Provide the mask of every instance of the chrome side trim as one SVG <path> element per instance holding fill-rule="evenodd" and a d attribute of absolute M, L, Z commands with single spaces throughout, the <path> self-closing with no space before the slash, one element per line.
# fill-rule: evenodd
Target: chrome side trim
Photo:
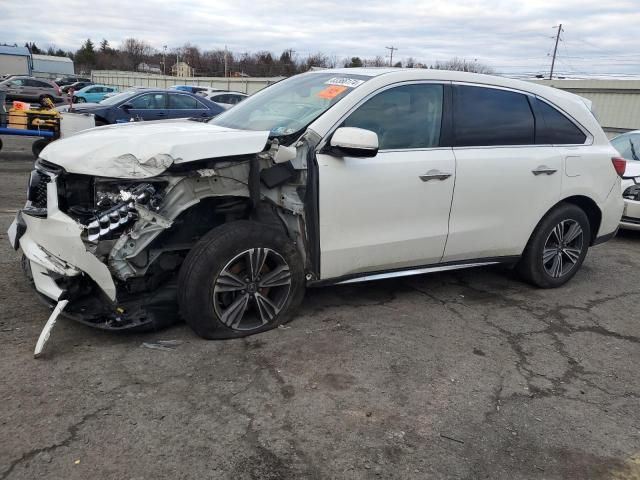
<path fill-rule="evenodd" d="M 483 262 L 464 264 L 438 266 L 414 269 L 367 275 L 338 282 L 335 284 L 337 285 L 362 282 L 376 280 L 416 275 L 420 274 L 446 271 L 491 265 L 501 263 L 496 261 L 491 261 L 489 262 Z"/>

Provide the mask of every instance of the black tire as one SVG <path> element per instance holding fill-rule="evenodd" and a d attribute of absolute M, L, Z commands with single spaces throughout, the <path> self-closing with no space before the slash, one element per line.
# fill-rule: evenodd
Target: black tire
<path fill-rule="evenodd" d="M 47 99 L 54 103 L 55 103 L 54 98 L 50 95 L 42 95 L 39 97 L 39 101 L 43 106 L 44 104 L 44 100 Z"/>
<path fill-rule="evenodd" d="M 78 97 L 74 96 L 73 98 L 73 102 L 76 103 L 86 103 L 86 99 L 82 97 Z"/>
<path fill-rule="evenodd" d="M 32 152 L 35 158 L 39 158 L 41 152 L 50 142 L 49 140 L 45 139 L 40 139 L 35 141 L 32 145 Z"/>
<path fill-rule="evenodd" d="M 541 288 L 556 288 L 562 286 L 572 278 L 580 268 L 586 256 L 591 238 L 591 227 L 587 216 L 581 208 L 575 205 L 567 203 L 562 203 L 549 212 L 539 223 L 530 238 L 517 267 L 517 271 L 523 279 L 532 284 Z M 582 232 L 565 245 L 564 241 L 576 235 L 578 225 Z"/>
<path fill-rule="evenodd" d="M 281 231 L 273 227 L 255 222 L 243 220 L 229 223 L 216 228 L 203 237 L 188 254 L 181 267 L 178 282 L 178 298 L 180 314 L 187 324 L 200 336 L 207 339 L 219 339 L 243 337 L 272 329 L 289 321 L 304 297 L 305 285 L 303 262 L 293 242 Z M 248 272 L 254 252 L 261 252 L 265 257 L 255 278 Z M 269 282 L 268 273 L 284 272 L 286 285 L 265 286 L 260 282 Z M 237 283 L 229 287 L 234 291 L 228 291 L 225 282 L 230 271 L 235 281 L 240 280 L 245 287 L 238 287 Z M 278 307 L 271 312 L 266 312 L 264 297 Z M 240 317 L 229 313 L 236 304 L 240 305 Z"/>
<path fill-rule="evenodd" d="M 96 127 L 100 126 L 104 126 L 109 124 L 105 121 L 96 119 L 95 121 L 95 125 Z"/>

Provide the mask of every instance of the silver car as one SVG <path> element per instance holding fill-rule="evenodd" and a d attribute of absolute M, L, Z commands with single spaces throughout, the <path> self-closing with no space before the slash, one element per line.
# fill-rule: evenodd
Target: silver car
<path fill-rule="evenodd" d="M 46 97 L 55 103 L 63 101 L 62 93 L 58 85 L 51 81 L 42 79 L 38 79 L 27 76 L 13 76 L 0 82 L 0 89 L 6 93 L 6 100 L 21 100 L 34 102 L 37 101 L 43 101 Z"/>
<path fill-rule="evenodd" d="M 640 129 L 622 134 L 611 140 L 611 144 L 615 147 L 623 158 L 627 160 L 622 182 L 623 197 L 625 202 L 625 206 L 620 225 L 621 228 L 640 231 Z"/>

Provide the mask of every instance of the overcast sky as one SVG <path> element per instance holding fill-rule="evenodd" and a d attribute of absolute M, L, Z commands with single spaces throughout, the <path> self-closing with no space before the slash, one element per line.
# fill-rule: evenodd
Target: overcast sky
<path fill-rule="evenodd" d="M 236 53 L 266 50 L 279 54 L 283 49 L 292 48 L 302 57 L 318 51 L 341 58 L 354 56 L 369 57 L 389 54 L 384 46 L 396 46 L 394 60 L 412 57 L 421 62 L 430 63 L 456 56 L 485 63 L 499 73 L 548 73 L 555 25 L 564 24 L 557 65 L 558 72 L 580 77 L 596 73 L 640 75 L 640 0 L 505 0 L 393 1 L 365 0 L 351 2 L 332 0 L 274 0 L 270 1 L 222 0 L 176 0 L 168 1 L 138 0 L 84 1 L 76 0 L 0 0 L 0 43 L 21 44 L 33 40 L 40 47 L 53 46 L 75 51 L 88 36 L 97 43 L 104 37 L 115 47 L 126 37 L 141 38 L 160 50 L 164 44 L 171 49 L 189 42 L 203 49 L 228 48 Z"/>

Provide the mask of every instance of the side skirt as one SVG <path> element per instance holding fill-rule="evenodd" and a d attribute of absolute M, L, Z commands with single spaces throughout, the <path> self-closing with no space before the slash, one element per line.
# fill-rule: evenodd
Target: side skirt
<path fill-rule="evenodd" d="M 507 256 L 505 257 L 496 257 L 483 259 L 467 260 L 456 262 L 451 262 L 392 270 L 373 272 L 367 272 L 311 282 L 308 282 L 307 286 L 312 287 L 316 287 L 332 285 L 339 285 L 377 280 L 408 276 L 430 273 L 441 272 L 469 268 L 501 264 L 515 264 L 520 258 L 520 256 Z"/>

